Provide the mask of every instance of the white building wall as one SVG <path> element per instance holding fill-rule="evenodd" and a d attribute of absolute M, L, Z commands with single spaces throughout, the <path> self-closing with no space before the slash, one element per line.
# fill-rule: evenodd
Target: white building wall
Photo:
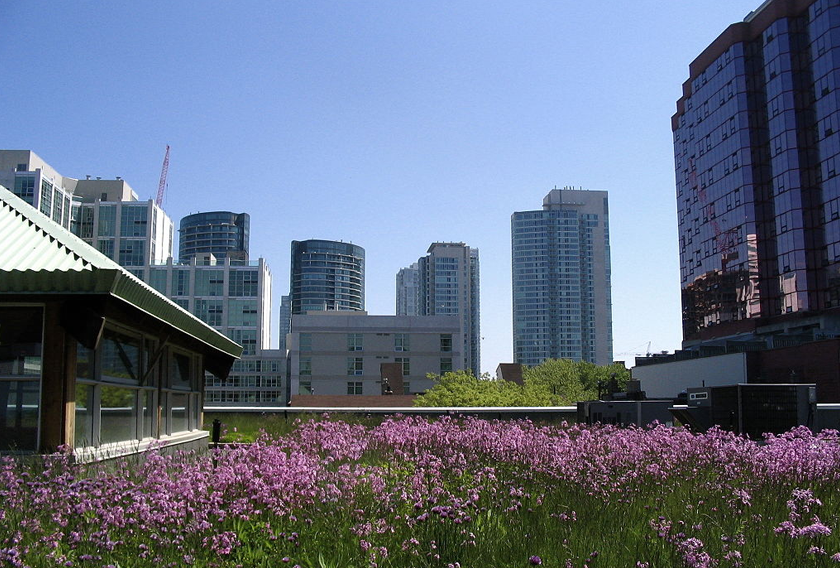
<path fill-rule="evenodd" d="M 632 379 L 640 380 L 641 388 L 649 398 L 674 398 L 681 392 L 690 387 L 717 386 L 747 382 L 747 353 L 733 353 L 724 355 L 639 366 L 631 368 Z"/>

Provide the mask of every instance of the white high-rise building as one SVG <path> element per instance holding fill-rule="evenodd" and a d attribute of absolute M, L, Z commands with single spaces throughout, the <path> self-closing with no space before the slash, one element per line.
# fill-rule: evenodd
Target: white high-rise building
<path fill-rule="evenodd" d="M 438 315 L 459 316 L 464 343 L 461 350 L 464 356 L 464 368 L 472 370 L 477 377 L 480 373 L 480 312 L 479 251 L 462 243 L 450 243 L 438 242 L 431 245 L 426 256 L 422 257 L 408 268 L 401 269 L 397 276 L 397 314 L 428 316 Z M 400 297 L 406 300 L 400 308 Z M 416 302 L 416 308 L 412 307 L 412 301 Z M 405 309 L 405 314 L 400 313 L 400 309 Z"/>
<path fill-rule="evenodd" d="M 601 365 L 612 364 L 612 328 L 608 204 L 607 191 L 589 191 L 567 188 L 551 190 L 544 199 L 542 210 L 516 212 L 512 214 L 513 324 L 514 358 L 516 363 L 534 366 L 552 357 L 588 361 Z"/>
<path fill-rule="evenodd" d="M 420 292 L 419 279 L 419 267 L 418 263 L 413 263 L 408 267 L 400 269 L 396 276 L 396 315 L 419 315 L 419 296 Z"/>

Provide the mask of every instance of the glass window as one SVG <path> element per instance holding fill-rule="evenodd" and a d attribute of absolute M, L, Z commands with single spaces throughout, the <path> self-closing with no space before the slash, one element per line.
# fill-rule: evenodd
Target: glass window
<path fill-rule="evenodd" d="M 229 310 L 228 321 L 228 326 L 258 326 L 258 319 L 257 300 L 230 299 L 228 305 Z"/>
<path fill-rule="evenodd" d="M 299 390 L 298 394 L 305 395 L 314 394 L 314 390 L 312 386 L 311 381 L 301 381 L 299 384 Z"/>
<path fill-rule="evenodd" d="M 116 236 L 116 229 L 115 225 L 116 217 L 116 213 L 115 206 L 111 205 L 100 206 L 99 211 L 98 227 L 97 236 Z"/>
<path fill-rule="evenodd" d="M 171 388 L 182 390 L 192 390 L 194 387 L 192 357 L 184 353 L 174 352 L 170 358 L 169 375 L 170 380 L 169 384 Z"/>
<path fill-rule="evenodd" d="M 359 381 L 354 382 L 347 382 L 347 395 L 361 395 L 363 392 L 363 383 Z"/>
<path fill-rule="evenodd" d="M 347 375 L 363 375 L 363 357 L 347 357 Z"/>
<path fill-rule="evenodd" d="M 402 363 L 402 372 L 403 376 L 408 376 L 410 373 L 410 358 L 402 358 L 398 357 L 393 360 L 397 363 Z"/>
<path fill-rule="evenodd" d="M 124 237 L 143 237 L 147 236 L 148 220 L 148 209 L 146 204 L 139 206 L 131 206 L 123 204 L 121 210 L 121 220 L 120 235 Z"/>
<path fill-rule="evenodd" d="M 452 352 L 452 334 L 440 334 L 440 352 Z"/>
<path fill-rule="evenodd" d="M 220 270 L 197 270 L 195 276 L 195 296 L 223 296 L 224 276 L 224 271 Z"/>
<path fill-rule="evenodd" d="M 149 285 L 159 292 L 165 295 L 167 294 L 166 290 L 168 271 L 165 269 L 151 269 L 149 276 Z"/>
<path fill-rule="evenodd" d="M 405 333 L 394 333 L 395 351 L 400 352 L 405 351 L 409 351 L 410 346 L 409 341 L 409 334 Z"/>
<path fill-rule="evenodd" d="M 259 275 L 257 270 L 231 270 L 229 277 L 229 292 L 230 296 L 258 296 L 258 285 Z"/>
<path fill-rule="evenodd" d="M 363 335 L 359 333 L 352 333 L 347 335 L 347 339 L 348 351 L 359 351 L 363 350 Z"/>
<path fill-rule="evenodd" d="M 254 329 L 233 329 L 228 331 L 228 337 L 243 347 L 243 355 L 253 355 L 256 353 L 257 337 L 257 331 Z"/>
<path fill-rule="evenodd" d="M 452 371 L 452 358 L 440 358 L 440 374 L 444 374 L 444 373 Z"/>
<path fill-rule="evenodd" d="M 141 342 L 139 337 L 122 334 L 112 329 L 106 328 L 101 343 L 101 381 L 131 384 L 139 384 L 141 376 L 140 361 Z"/>
<path fill-rule="evenodd" d="M 136 425 L 137 421 L 137 389 L 106 385 L 101 385 L 99 443 L 103 444 L 137 439 Z"/>
<path fill-rule="evenodd" d="M 301 357 L 299 361 L 299 376 L 310 376 L 312 373 L 312 357 Z"/>
<path fill-rule="evenodd" d="M 114 240 L 110 239 L 104 240 L 98 240 L 97 247 L 99 251 L 109 258 L 113 260 L 114 258 Z"/>
<path fill-rule="evenodd" d="M 195 299 L 195 315 L 200 319 L 209 325 L 214 326 L 221 326 L 223 318 L 223 302 L 221 299 L 217 300 L 209 300 L 198 298 Z"/>
<path fill-rule="evenodd" d="M 310 333 L 299 333 L 299 350 L 303 352 L 304 351 L 312 351 L 312 337 Z"/>
<path fill-rule="evenodd" d="M 132 239 L 120 239 L 119 264 L 123 266 L 141 266 L 145 264 L 145 241 Z"/>
<path fill-rule="evenodd" d="M 53 187 L 51 183 L 45 180 L 42 180 L 41 194 L 40 199 L 40 211 L 47 216 L 51 216 L 52 208 L 52 201 Z"/>
<path fill-rule="evenodd" d="M 190 272 L 187 270 L 175 270 L 173 277 L 173 288 L 175 296 L 186 296 L 190 295 Z"/>

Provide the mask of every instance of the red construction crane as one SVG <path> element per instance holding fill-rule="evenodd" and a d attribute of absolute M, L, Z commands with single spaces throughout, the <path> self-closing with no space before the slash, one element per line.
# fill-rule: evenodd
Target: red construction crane
<path fill-rule="evenodd" d="M 170 146 L 166 144 L 166 149 L 165 156 L 162 167 L 156 201 L 157 206 L 161 208 L 166 187 L 166 182 L 168 173 L 170 152 Z"/>

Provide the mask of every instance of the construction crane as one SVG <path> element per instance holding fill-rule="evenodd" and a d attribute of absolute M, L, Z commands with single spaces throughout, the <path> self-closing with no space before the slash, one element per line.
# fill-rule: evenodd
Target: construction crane
<path fill-rule="evenodd" d="M 163 200 L 166 187 L 166 182 L 168 173 L 170 154 L 170 146 L 166 144 L 166 150 L 161 172 L 158 190 L 156 200 L 156 204 L 158 207 L 162 207 Z"/>

